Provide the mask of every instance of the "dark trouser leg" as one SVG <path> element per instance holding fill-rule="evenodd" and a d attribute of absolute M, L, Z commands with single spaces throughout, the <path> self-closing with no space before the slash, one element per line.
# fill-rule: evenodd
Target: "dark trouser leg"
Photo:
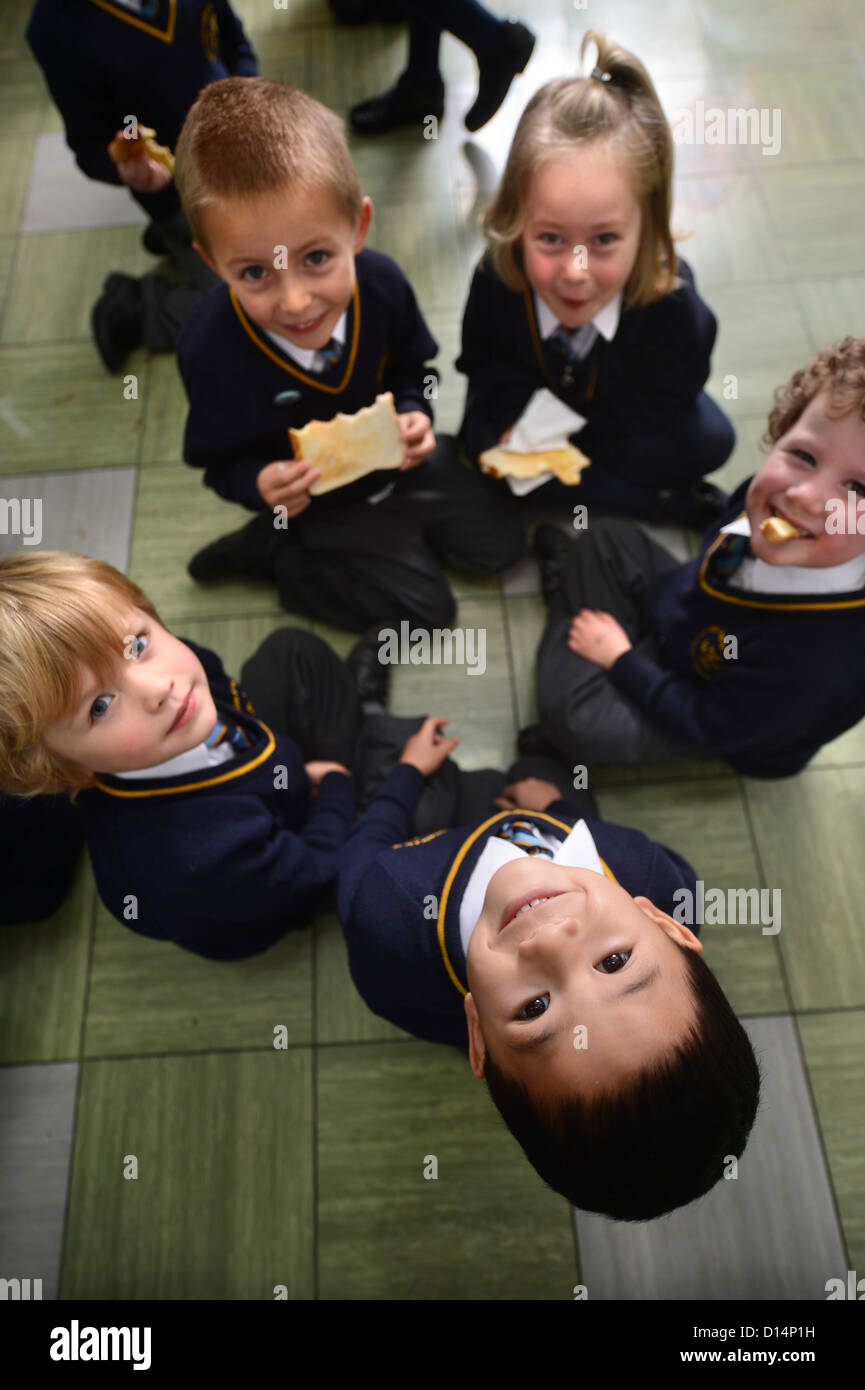
<path fill-rule="evenodd" d="M 316 520 L 300 517 L 294 535 L 298 543 L 285 542 L 277 558 L 275 567 L 281 602 L 288 610 L 308 613 L 336 626 L 362 632 L 375 623 L 394 624 L 405 618 L 423 627 L 447 627 L 454 615 L 454 601 L 446 581 L 415 520 L 381 510 L 382 506 L 363 502 Z"/>
<path fill-rule="evenodd" d="M 3 866 L 0 872 L 0 925 L 39 921 L 51 915 L 61 904 L 69 888 L 84 839 L 80 815 L 65 796 L 42 796 L 30 799 L 0 798 L 0 838 L 3 844 Z"/>
<path fill-rule="evenodd" d="M 427 542 L 443 564 L 456 569 L 479 573 L 498 573 L 517 561 L 524 547 L 524 532 L 519 508 L 510 494 L 472 468 L 460 463 L 454 439 L 447 435 L 437 436 L 436 450 L 420 466 L 401 475 L 394 494 L 382 504 L 395 515 L 408 503 L 422 526 Z"/>
<path fill-rule="evenodd" d="M 616 689 L 605 670 L 569 651 L 566 638 L 572 616 L 585 606 L 611 612 L 623 626 L 635 647 L 655 659 L 659 648 L 650 623 L 649 603 L 655 580 L 678 562 L 633 524 L 619 521 L 597 521 L 575 539 L 563 570 L 561 587 L 550 601 L 546 628 L 539 647 L 537 685 L 541 727 L 546 737 L 572 764 L 632 764 L 708 756 L 690 744 L 671 739 L 654 728 L 634 703 Z"/>
<path fill-rule="evenodd" d="M 397 762 L 407 739 L 420 728 L 424 717 L 401 717 L 390 715 L 374 715 L 365 720 L 358 744 L 355 766 L 359 807 L 363 808 Z M 426 782 L 416 810 L 414 828 L 416 834 L 426 834 L 458 823 L 459 788 L 462 776 L 456 764 L 449 758 Z"/>
<path fill-rule="evenodd" d="M 441 32 L 441 27 L 428 17 L 428 6 L 417 6 L 405 4 L 406 12 L 410 13 L 409 48 L 408 64 L 401 79 L 404 83 L 410 82 L 422 87 L 432 86 L 441 81 L 438 57 Z"/>
<path fill-rule="evenodd" d="M 174 351 L 179 329 L 192 309 L 204 295 L 221 283 L 192 246 L 190 232 L 183 213 L 177 211 L 154 222 L 165 244 L 167 254 L 183 278 L 179 283 L 155 272 L 145 276 L 140 281 L 143 312 L 143 343 L 152 351 Z"/>
<path fill-rule="evenodd" d="M 300 748 L 305 760 L 333 760 L 352 766 L 362 718 L 353 677 L 348 668 L 321 639 L 306 631 L 287 627 L 270 634 L 241 670 L 241 684 L 254 705 L 256 714 L 275 731 L 291 738 Z"/>
<path fill-rule="evenodd" d="M 588 426 L 575 438 L 578 447 L 592 460 L 592 466 L 585 471 L 578 486 L 567 491 L 574 501 L 602 510 L 649 518 L 669 517 L 669 510 L 660 494 L 664 490 L 687 488 L 722 465 L 731 454 L 735 443 L 735 432 L 730 421 L 706 393 L 702 391 L 691 409 L 683 413 L 668 431 L 622 438 L 608 438 Z"/>
<path fill-rule="evenodd" d="M 428 0 L 401 0 L 411 23 L 413 41 L 415 24 L 428 18 L 432 11 L 439 30 L 447 30 L 473 50 L 480 61 L 496 54 L 501 40 L 501 20 L 475 0 L 437 0 L 432 6 Z"/>

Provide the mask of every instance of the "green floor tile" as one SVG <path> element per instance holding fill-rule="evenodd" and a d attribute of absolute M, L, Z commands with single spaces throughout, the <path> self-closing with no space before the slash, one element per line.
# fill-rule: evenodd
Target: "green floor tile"
<path fill-rule="evenodd" d="M 840 19 L 834 9 L 820 9 L 804 0 L 764 0 L 757 9 L 749 0 L 726 0 L 723 6 L 714 5 L 708 0 L 701 0 L 700 6 L 707 34 L 720 60 L 734 54 L 757 64 L 780 53 L 805 54 L 815 63 L 837 61 L 848 53 L 846 35 Z"/>
<path fill-rule="evenodd" d="M 809 56 L 783 60 L 763 60 L 757 69 L 751 60 L 745 60 L 740 71 L 729 61 L 726 69 L 731 78 L 731 103 L 734 107 L 751 108 L 779 114 L 763 117 L 769 148 L 777 148 L 772 142 L 773 129 L 781 144 L 776 153 L 764 154 L 760 144 L 767 144 L 761 128 L 761 142 L 747 146 L 755 167 L 785 168 L 789 165 L 861 158 L 865 150 L 862 127 L 865 122 L 865 81 L 851 54 L 846 61 L 829 65 L 813 63 Z"/>
<path fill-rule="evenodd" d="M 311 1040 L 312 929 L 293 931 L 266 951 L 241 961 L 209 961 L 171 943 L 155 941 L 138 935 L 115 920 L 101 905 L 96 922 L 83 1054 L 90 1057 L 137 1055 L 170 1052 L 202 1052 L 211 1049 L 268 1048 L 278 1037 L 291 1047 Z M 273 1032 L 284 1025 L 286 1034 Z"/>
<path fill-rule="evenodd" d="M 861 1137 L 865 1129 L 865 1013 L 858 1011 L 853 1013 L 812 1015 L 798 1018 L 798 1026 L 849 1257 L 851 1268 L 861 1272 L 865 1267 L 865 1208 L 861 1199 L 865 1185 L 865 1156 Z M 838 1276 L 845 1279 L 845 1271 L 838 1270 Z"/>
<path fill-rule="evenodd" d="M 865 821 L 862 794 L 862 777 L 860 769 L 822 768 L 777 782 L 746 782 L 746 794 L 759 853 L 768 885 L 782 888 L 784 919 L 779 938 L 795 1009 L 822 1009 L 865 1005 L 865 941 L 861 928 L 862 871 L 861 858 Z"/>
<path fill-rule="evenodd" d="M 858 306 L 865 302 L 865 275 L 799 281 L 797 285 L 797 294 L 805 320 L 811 332 L 815 349 L 818 350 L 847 336 L 862 334 Z"/>
<path fill-rule="evenodd" d="M 0 237 L 0 328 L 2 328 L 2 319 L 13 285 L 11 272 L 14 264 L 17 247 L 17 239 L 13 236 Z"/>
<path fill-rule="evenodd" d="M 40 74 L 31 60 L 3 60 L 3 84 L 0 88 L 0 130 L 7 134 L 40 131 L 47 99 L 44 84 Z"/>
<path fill-rule="evenodd" d="M 310 1056 L 306 1051 L 94 1062 L 83 1065 L 61 1285 L 63 1299 L 274 1299 L 276 1286 L 283 1286 L 291 1300 L 313 1295 L 313 1214 Z M 124 1178 L 132 1156 L 138 1160 L 138 1179 Z"/>
<path fill-rule="evenodd" d="M 0 348 L 0 378 L 4 382 L 0 426 L 0 451 L 6 472 L 24 473 L 135 464 L 141 421 L 141 400 L 125 399 L 123 378 L 107 374 L 93 346 L 88 343 Z M 144 352 L 129 357 L 128 374 L 141 372 Z"/>
<path fill-rule="evenodd" d="M 536 669 L 538 645 L 546 623 L 546 604 L 540 595 L 511 596 L 505 602 L 505 616 L 511 653 L 515 696 L 517 707 L 518 729 L 536 723 L 538 718 L 536 691 Z"/>
<path fill-rule="evenodd" d="M 188 404 L 175 356 L 166 352 L 151 355 L 140 389 L 143 415 L 141 457 L 142 466 L 181 463 L 183 456 L 183 439 L 188 410 Z"/>
<path fill-rule="evenodd" d="M 454 755 L 460 766 L 469 769 L 501 765 L 502 749 L 513 749 L 514 717 L 508 678 L 509 666 L 500 601 L 497 597 L 486 599 L 464 599 L 459 602 L 453 630 L 474 633 L 472 651 L 467 633 L 464 638 L 466 656 L 472 655 L 478 674 L 469 674 L 469 665 L 443 664 L 416 665 L 400 664 L 391 666 L 389 712 L 402 715 L 442 715 L 449 719 L 448 734 L 460 736 L 461 742 Z M 485 642 L 485 669 L 480 668 L 481 642 Z M 450 643 L 442 646 L 442 654 L 449 654 Z"/>
<path fill-rule="evenodd" d="M 418 1042 L 322 1049 L 318 1064 L 319 1280 L 322 1299 L 572 1299 L 577 1272 L 567 1204 L 543 1184 L 505 1128 L 462 1055 L 453 1049 Z M 437 1159 L 437 1178 L 423 1176 L 433 1170 L 430 1158 Z"/>
<path fill-rule="evenodd" d="M 95 897 L 95 890 L 87 856 L 83 852 L 69 894 L 59 909 L 45 921 L 0 928 L 0 1059 L 4 1063 L 77 1059 L 85 1004 L 88 956 Z"/>
<path fill-rule="evenodd" d="M 376 198 L 373 221 L 367 244 L 389 255 L 402 267 L 413 266 L 411 277 L 412 289 L 425 316 L 436 304 L 447 308 L 465 298 L 470 276 L 468 253 L 463 246 L 454 205 L 449 199 L 430 197 L 407 200 L 392 199 Z"/>
<path fill-rule="evenodd" d="M 774 228 L 778 255 L 796 281 L 802 277 L 825 274 L 829 269 L 834 276 L 860 275 L 863 268 L 862 240 L 859 232 L 865 213 L 865 183 L 862 178 L 860 160 L 832 165 L 816 165 L 805 168 L 772 171 L 762 176 L 762 191 Z M 779 338 L 783 331 L 780 321 L 775 326 Z"/>
<path fill-rule="evenodd" d="M 407 57 L 407 36 L 404 26 L 372 24 L 342 27 L 330 25 L 307 29 L 307 89 L 319 100 L 344 117 L 351 106 L 392 86 L 405 65 Z M 366 137 L 367 146 L 388 146 L 395 137 L 390 134 L 382 141 L 382 137 Z"/>
<path fill-rule="evenodd" d="M 139 227 L 115 227 L 34 234 L 20 237 L 14 284 L 7 305 L 3 333 L 3 343 L 48 343 L 54 340 L 91 339 L 90 315 L 107 275 L 113 270 L 137 277 L 152 269 L 155 263 L 141 245 Z M 33 312 L 34 302 L 41 306 L 38 315 Z M 122 383 L 123 374 L 115 379 Z"/>
<path fill-rule="evenodd" d="M 773 233 L 759 193 L 756 176 L 748 171 L 719 176 L 676 178 L 673 224 L 682 237 L 676 244 L 676 250 L 693 268 L 698 289 L 712 308 L 711 286 L 750 283 L 760 284 L 784 277 L 773 243 Z"/>
<path fill-rule="evenodd" d="M 820 749 L 809 766 L 813 767 L 836 766 L 865 763 L 865 719 Z"/>
<path fill-rule="evenodd" d="M 739 411 L 754 414 L 770 411 L 776 386 L 787 380 L 793 371 L 805 365 L 812 353 L 811 341 L 803 320 L 791 284 L 713 287 L 711 301 L 719 326 L 708 389 L 719 403 L 725 402 L 724 389 L 736 390 Z"/>
<path fill-rule="evenodd" d="M 759 888 L 773 885 L 761 883 L 739 782 L 732 780 L 597 788 L 602 817 L 612 823 L 633 826 L 679 853 L 691 863 L 706 889 Z M 764 934 L 760 923 L 714 925 L 706 923 L 699 929 L 706 962 L 717 976 L 734 1009 L 740 1014 L 765 1014 L 783 1012 L 789 1008 L 781 974 L 776 935 Z"/>
<path fill-rule="evenodd" d="M 25 202 L 35 138 L 33 133 L 5 134 L 0 137 L 0 235 L 17 234 Z"/>
<path fill-rule="evenodd" d="M 347 953 L 339 921 L 334 913 L 317 922 L 315 934 L 316 1043 L 344 1043 L 382 1041 L 407 1037 L 402 1031 L 373 1013 L 363 1001 L 350 976 Z"/>
<path fill-rule="evenodd" d="M 249 580 L 201 585 L 190 578 L 185 569 L 193 554 L 214 539 L 245 524 L 252 516 L 247 510 L 222 500 L 210 489 L 203 486 L 201 470 L 178 464 L 143 469 L 140 476 L 129 575 L 146 590 L 164 621 L 178 631 L 183 618 L 238 614 L 267 615 L 280 613 L 275 587 Z"/>

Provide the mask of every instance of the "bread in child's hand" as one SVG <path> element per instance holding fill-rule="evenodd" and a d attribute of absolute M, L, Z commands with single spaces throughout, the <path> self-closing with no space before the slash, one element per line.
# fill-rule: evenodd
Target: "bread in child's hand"
<path fill-rule="evenodd" d="M 327 422 L 312 421 L 300 430 L 288 429 L 294 457 L 303 459 L 322 471 L 322 476 L 308 488 L 310 495 L 316 496 L 347 485 L 372 472 L 383 469 L 398 469 L 405 459 L 405 445 L 400 432 L 392 392 L 379 394 L 374 404 L 363 408 L 353 415 L 340 413 Z"/>
<path fill-rule="evenodd" d="M 778 544 L 793 538 L 797 538 L 802 534 L 799 528 L 782 518 L 774 516 L 764 519 L 760 526 L 761 535 L 771 544 Z"/>
<path fill-rule="evenodd" d="M 590 465 L 590 460 L 570 443 L 563 448 L 521 453 L 497 447 L 487 450 L 480 455 L 479 462 L 481 469 L 493 477 L 533 478 L 550 471 L 563 483 L 573 485 L 579 482 L 582 471 Z"/>
<path fill-rule="evenodd" d="M 173 175 L 174 169 L 174 155 L 168 147 L 155 143 L 156 130 L 139 124 L 136 136 L 119 136 L 112 140 L 108 146 L 109 155 L 116 164 L 120 164 L 132 156 L 143 145 L 152 158 L 169 170 Z"/>

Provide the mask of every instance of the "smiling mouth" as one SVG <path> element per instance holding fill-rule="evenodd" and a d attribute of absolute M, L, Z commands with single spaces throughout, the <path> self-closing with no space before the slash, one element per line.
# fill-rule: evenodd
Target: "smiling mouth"
<path fill-rule="evenodd" d="M 788 523 L 791 526 L 795 527 L 799 534 L 797 538 L 813 540 L 815 539 L 814 535 L 778 509 L 770 506 L 770 515 Z"/>
<path fill-rule="evenodd" d="M 526 894 L 508 904 L 504 911 L 497 934 L 518 917 L 529 913 L 537 906 L 561 895 L 564 890 L 560 890 L 544 894 Z"/>
<path fill-rule="evenodd" d="M 168 734 L 175 732 L 186 724 L 194 711 L 195 707 L 195 702 L 192 690 L 191 689 L 180 708 L 174 721 L 168 731 Z"/>
<path fill-rule="evenodd" d="M 286 326 L 286 331 L 295 332 L 307 332 L 313 330 L 321 324 L 326 314 L 326 310 L 313 319 L 295 324 L 290 324 Z"/>

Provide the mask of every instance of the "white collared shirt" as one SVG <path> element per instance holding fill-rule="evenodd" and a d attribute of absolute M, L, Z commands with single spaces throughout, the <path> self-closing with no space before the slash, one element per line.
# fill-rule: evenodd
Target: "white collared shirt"
<path fill-rule="evenodd" d="M 623 296 L 620 291 L 611 301 L 600 310 L 588 324 L 574 330 L 571 335 L 572 347 L 580 361 L 587 355 L 599 333 L 608 341 L 612 341 L 617 331 L 621 315 Z M 535 291 L 534 297 L 535 309 L 541 338 L 545 340 L 552 336 L 561 325 L 559 319 Z"/>
<path fill-rule="evenodd" d="M 235 756 L 235 750 L 227 740 L 213 747 L 207 747 L 206 743 L 201 743 L 166 761 L 148 768 L 117 773 L 113 775 L 126 779 L 143 779 L 171 777 L 196 772 L 225 763 Z"/>
<path fill-rule="evenodd" d="M 516 858 L 527 857 L 526 851 L 511 841 L 494 835 L 488 839 L 468 880 L 459 908 L 460 939 L 467 954 L 470 940 L 482 912 L 489 882 L 500 867 Z M 538 862 L 552 862 L 561 865 L 587 869 L 603 874 L 604 870 L 593 839 L 585 821 L 580 819 L 573 827 L 566 839 L 560 841 L 537 827 L 554 852 L 550 861 L 543 859 Z"/>
<path fill-rule="evenodd" d="M 754 556 L 746 557 L 727 581 L 729 586 L 748 592 L 784 595 L 794 593 L 807 594 L 855 592 L 865 587 L 865 553 L 836 566 L 814 567 L 787 565 L 774 566 Z M 721 528 L 721 534 L 751 535 L 751 526 L 748 517 L 744 516 Z"/>
<path fill-rule="evenodd" d="M 325 370 L 328 365 L 322 357 L 318 349 L 308 349 L 300 347 L 269 330 L 265 330 L 268 337 L 287 355 L 306 371 L 319 374 Z M 331 336 L 337 340 L 344 349 L 346 334 L 347 310 L 342 315 L 335 326 Z"/>

